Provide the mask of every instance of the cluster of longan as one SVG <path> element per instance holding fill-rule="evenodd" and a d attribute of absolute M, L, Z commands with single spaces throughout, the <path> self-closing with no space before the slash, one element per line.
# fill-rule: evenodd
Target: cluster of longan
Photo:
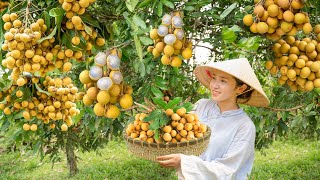
<path fill-rule="evenodd" d="M 275 43 L 272 49 L 276 57 L 274 61 L 270 60 L 266 62 L 266 68 L 269 69 L 271 74 L 276 75 L 280 71 L 279 81 L 278 79 L 279 84 L 283 85 L 287 84 L 291 89 L 293 91 L 310 91 L 316 88 L 320 88 L 320 25 L 316 25 L 314 28 L 314 33 L 317 34 L 317 39 L 305 38 L 301 40 L 297 39 L 292 36 L 288 36 L 285 40 L 282 39 Z"/>
<path fill-rule="evenodd" d="M 62 7 L 66 12 L 66 17 L 69 19 L 76 15 L 83 15 L 88 7 L 97 0 L 59 0 L 59 2 L 62 6 Z"/>
<path fill-rule="evenodd" d="M 253 14 L 248 14 L 244 16 L 243 21 L 246 26 L 250 26 L 250 29 L 252 33 L 266 34 L 266 38 L 276 41 L 280 39 L 284 35 L 288 35 L 295 36 L 298 30 L 303 29 L 304 33 L 308 34 L 312 31 L 312 27 L 309 21 L 309 18 L 307 14 L 300 11 L 304 4 L 302 0 L 256 0 L 256 1 Z"/>
<path fill-rule="evenodd" d="M 5 40 L 2 46 L 2 50 L 7 51 L 6 58 L 2 61 L 2 65 L 8 69 L 13 70 L 11 74 L 11 78 L 16 81 L 20 77 L 23 72 L 28 72 L 33 74 L 38 73 L 41 77 L 45 76 L 47 72 L 53 71 L 55 68 L 59 68 L 62 72 L 67 72 L 71 70 L 72 66 L 71 62 L 68 61 L 71 59 L 78 59 L 82 58 L 82 52 L 80 51 L 74 52 L 70 49 L 65 49 L 58 45 L 52 45 L 55 41 L 54 37 L 44 40 L 40 43 L 37 42 L 42 38 L 43 34 L 46 34 L 47 28 L 45 24 L 43 19 L 39 19 L 34 23 L 31 24 L 30 27 L 25 27 L 19 19 L 17 13 L 13 13 L 9 14 L 4 14 L 2 17 L 5 23 L 3 28 L 7 31 L 4 35 Z"/>
<path fill-rule="evenodd" d="M 182 29 L 183 25 L 181 14 L 179 12 L 175 12 L 171 14 L 165 14 L 162 18 L 162 24 L 157 28 L 151 30 L 150 34 L 150 38 L 154 40 L 154 46 L 148 46 L 148 52 L 152 53 L 155 59 L 162 54 L 161 61 L 163 65 L 170 65 L 173 67 L 180 67 L 182 64 L 182 58 L 187 60 L 192 57 L 192 42 L 187 40 L 186 39 L 184 30 Z"/>
<path fill-rule="evenodd" d="M 37 89 L 37 87 L 33 94 L 32 92 L 30 97 L 26 97 L 21 89 L 24 87 L 30 86 L 35 83 L 39 82 L 39 78 L 35 77 L 30 78 L 30 76 L 24 76 L 26 77 L 21 77 L 17 80 L 17 84 L 12 85 L 7 91 L 1 92 L 1 96 L 5 96 L 6 102 L 0 104 L 0 109 L 4 110 L 4 114 L 9 115 L 13 112 L 18 112 L 22 111 L 22 115 L 25 120 L 30 121 L 35 118 L 41 120 L 45 125 L 50 123 L 50 128 L 55 128 L 55 121 L 59 120 L 63 120 L 63 128 L 61 125 L 61 130 L 65 131 L 73 124 L 72 117 L 80 113 L 80 112 L 76 107 L 75 101 L 77 97 L 78 88 L 74 86 L 72 80 L 68 77 L 63 79 L 57 78 L 51 78 L 50 76 L 46 76 L 42 84 L 38 84 L 39 88 L 41 88 L 48 91 L 50 93 L 46 93 Z M 30 125 L 26 122 L 24 126 L 23 125 L 24 130 L 30 130 Z M 11 94 L 16 94 L 12 98 Z M 36 124 L 33 126 L 36 127 Z"/>
<path fill-rule="evenodd" d="M 119 101 L 120 106 L 125 109 L 130 108 L 133 104 L 133 99 L 131 95 L 133 91 L 132 87 L 124 84 L 123 80 L 123 76 L 120 70 L 120 60 L 122 56 L 120 51 L 114 49 L 109 51 L 104 52 L 100 52 L 96 55 L 94 59 L 95 63 L 89 70 L 85 70 L 80 73 L 79 78 L 81 82 L 85 85 L 86 93 L 83 97 L 83 103 L 87 106 L 94 104 L 94 113 L 98 116 L 104 116 L 108 118 L 117 118 L 120 114 L 120 109 L 115 104 Z"/>
<path fill-rule="evenodd" d="M 170 117 L 170 121 L 166 126 L 162 127 L 160 134 L 159 139 L 155 139 L 154 134 L 154 130 L 149 129 L 150 122 L 143 122 L 144 118 L 148 116 L 148 114 L 142 113 L 136 115 L 134 122 L 128 125 L 126 129 L 126 133 L 129 137 L 137 139 L 151 143 L 155 142 L 160 143 L 164 142 L 169 144 L 169 142 L 174 143 L 187 141 L 203 137 L 207 131 L 207 127 L 205 124 L 201 124 L 196 114 L 186 113 L 186 108 L 180 108 L 175 112 L 171 109 L 167 109 L 166 112 L 167 116 Z"/>
<path fill-rule="evenodd" d="M 0 1 L 0 12 L 3 12 L 8 6 L 10 4 L 6 1 L 2 2 L 4 1 Z"/>
<path fill-rule="evenodd" d="M 76 32 L 71 41 L 73 45 L 78 46 L 81 42 L 81 38 L 86 41 L 86 49 L 88 54 L 91 54 L 91 50 L 94 44 L 98 46 L 103 46 L 105 43 L 105 39 L 101 37 L 97 38 L 98 34 L 94 29 L 95 28 L 85 25 L 80 16 L 84 14 L 86 10 L 91 4 L 95 2 L 95 0 L 59 0 L 59 2 L 62 6 L 62 7 L 66 12 L 65 16 L 69 19 L 65 23 L 65 27 L 70 30 L 75 30 Z"/>

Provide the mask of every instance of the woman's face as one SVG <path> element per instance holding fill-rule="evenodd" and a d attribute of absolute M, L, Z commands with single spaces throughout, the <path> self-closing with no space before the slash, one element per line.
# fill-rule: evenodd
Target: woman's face
<path fill-rule="evenodd" d="M 212 95 L 212 99 L 217 102 L 223 102 L 232 101 L 236 102 L 236 98 L 238 90 L 238 89 L 236 86 L 236 81 L 234 77 L 222 71 L 218 70 L 214 70 L 212 73 L 212 78 L 210 82 L 210 90 Z"/>

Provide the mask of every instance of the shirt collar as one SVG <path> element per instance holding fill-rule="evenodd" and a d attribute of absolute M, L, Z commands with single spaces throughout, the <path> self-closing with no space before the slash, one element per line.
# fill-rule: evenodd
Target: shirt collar
<path fill-rule="evenodd" d="M 230 116 L 234 116 L 244 113 L 243 109 L 241 108 L 238 109 L 225 111 L 221 113 L 221 111 L 219 107 L 216 102 L 213 101 L 214 105 L 214 108 L 217 112 L 216 113 L 221 116 L 224 117 Z"/>

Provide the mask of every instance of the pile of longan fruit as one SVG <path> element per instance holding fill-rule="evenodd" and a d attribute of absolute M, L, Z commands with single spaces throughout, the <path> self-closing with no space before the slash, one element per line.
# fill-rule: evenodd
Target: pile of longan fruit
<path fill-rule="evenodd" d="M 207 132 L 207 125 L 200 123 L 197 114 L 187 113 L 184 107 L 177 109 L 175 113 L 172 109 L 167 109 L 165 112 L 170 119 L 169 123 L 160 129 L 160 135 L 158 139 L 155 138 L 155 130 L 151 130 L 149 127 L 152 121 L 144 122 L 144 118 L 148 116 L 148 114 L 142 113 L 136 114 L 134 122 L 129 124 L 126 129 L 126 134 L 127 136 L 138 140 L 145 141 L 149 143 L 172 143 L 183 142 L 193 140 L 198 138 L 202 138 Z"/>

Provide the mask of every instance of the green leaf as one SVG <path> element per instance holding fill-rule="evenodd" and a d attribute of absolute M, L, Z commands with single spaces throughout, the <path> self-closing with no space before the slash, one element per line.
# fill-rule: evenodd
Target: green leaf
<path fill-rule="evenodd" d="M 84 24 L 85 32 L 91 36 L 92 36 L 92 28 L 83 23 Z"/>
<path fill-rule="evenodd" d="M 37 83 L 33 84 L 35 85 L 36 89 L 40 92 L 45 94 L 49 96 L 50 96 L 52 95 L 48 92 L 43 90 L 39 87 Z"/>
<path fill-rule="evenodd" d="M 139 37 L 140 41 L 144 44 L 142 45 L 152 45 L 153 44 L 153 40 L 151 38 L 143 36 L 141 36 Z"/>
<path fill-rule="evenodd" d="M 54 36 L 55 36 L 55 35 L 57 31 L 57 25 L 50 34 L 51 35 L 49 35 L 38 40 L 37 43 L 39 44 L 45 40 L 50 39 Z"/>
<path fill-rule="evenodd" d="M 195 9 L 195 7 L 193 6 L 186 6 L 184 9 L 184 10 L 189 11 L 194 11 Z"/>
<path fill-rule="evenodd" d="M 150 4 L 151 1 L 154 1 L 152 0 L 146 0 L 142 2 L 141 2 L 138 7 L 141 8 L 146 6 Z"/>
<path fill-rule="evenodd" d="M 41 144 L 41 140 L 37 141 L 37 142 L 33 147 L 33 152 L 36 153 L 39 151 Z"/>
<path fill-rule="evenodd" d="M 162 86 L 166 86 L 167 85 L 167 81 L 163 79 L 161 78 L 163 77 L 157 76 L 155 77 L 155 81 L 157 84 L 161 84 Z"/>
<path fill-rule="evenodd" d="M 54 8 L 49 11 L 49 15 L 52 17 L 63 17 L 65 12 L 62 8 Z"/>
<path fill-rule="evenodd" d="M 9 80 L 11 81 L 6 81 L 5 85 L 2 89 L 2 91 L 6 91 L 10 88 L 11 88 L 13 81 L 14 80 Z M 8 78 L 3 78 L 6 79 Z M 6 73 L 6 75 L 7 75 L 7 74 Z"/>
<path fill-rule="evenodd" d="M 50 16 L 55 17 L 55 28 L 57 28 L 58 32 L 58 36 L 56 36 L 60 38 L 60 32 L 62 20 L 63 20 L 65 11 L 61 8 L 54 8 L 50 10 L 49 13 Z"/>
<path fill-rule="evenodd" d="M 157 16 L 160 17 L 162 16 L 163 10 L 163 6 L 162 2 L 159 2 L 157 10 Z"/>
<path fill-rule="evenodd" d="M 175 77 L 177 76 L 171 75 L 169 79 L 170 86 L 172 87 L 176 86 L 176 85 L 178 81 L 179 80 Z"/>
<path fill-rule="evenodd" d="M 168 104 L 166 102 L 161 99 L 163 98 L 158 98 L 152 97 L 153 102 L 161 108 L 164 109 L 164 107 Z"/>
<path fill-rule="evenodd" d="M 169 101 L 169 103 L 165 106 L 164 110 L 165 108 L 165 110 L 170 108 L 171 109 L 172 109 L 182 101 L 182 98 L 181 97 L 178 97 L 174 98 L 175 99 Z"/>
<path fill-rule="evenodd" d="M 13 116 L 13 119 L 19 119 L 23 117 L 23 112 L 22 111 L 18 113 Z"/>
<path fill-rule="evenodd" d="M 139 1 L 140 0 L 126 0 L 126 5 L 129 11 L 132 12 L 133 12 L 135 8 Z"/>
<path fill-rule="evenodd" d="M 151 91 L 155 97 L 156 96 L 158 98 L 162 98 L 164 94 L 159 90 L 160 89 L 154 86 L 151 86 Z"/>
<path fill-rule="evenodd" d="M 230 29 L 234 31 L 234 32 L 238 32 L 242 31 L 242 28 L 237 25 L 233 25 Z"/>
<path fill-rule="evenodd" d="M 222 31 L 222 39 L 228 43 L 234 42 L 237 38 L 237 37 L 234 31 L 233 31 L 229 28 L 224 28 Z"/>
<path fill-rule="evenodd" d="M 172 9 L 174 9 L 174 5 L 171 1 L 165 0 L 161 0 L 162 3 L 166 6 Z"/>
<path fill-rule="evenodd" d="M 6 121 L 5 119 L 4 124 L 3 122 L 0 130 L 0 131 L 4 132 L 7 131 L 11 123 L 10 124 L 10 120 L 9 122 L 7 116 L 4 117 L 6 117 Z"/>
<path fill-rule="evenodd" d="M 134 23 L 139 26 L 143 29 L 146 29 L 146 25 L 145 21 L 140 18 L 139 16 L 135 15 L 134 14 L 133 18 L 132 18 Z"/>
<path fill-rule="evenodd" d="M 143 77 L 144 77 L 146 73 L 145 66 L 143 62 L 139 61 L 138 64 L 138 71 L 140 72 L 140 76 Z"/>
<path fill-rule="evenodd" d="M 142 48 L 142 47 L 138 36 L 136 35 L 134 35 L 134 40 L 136 48 L 137 53 L 140 61 L 141 63 L 143 60 L 143 56 L 142 53 L 143 55 Z"/>
<path fill-rule="evenodd" d="M 158 129 L 156 129 L 154 136 L 155 140 L 158 140 L 160 136 L 160 134 Z"/>
<path fill-rule="evenodd" d="M 159 119 L 155 119 L 157 120 L 150 121 L 149 129 L 152 130 L 159 130 L 161 126 L 160 125 L 160 120 Z"/>
<path fill-rule="evenodd" d="M 163 90 L 167 90 L 168 88 L 167 81 L 164 80 L 160 77 L 156 76 L 155 79 L 155 85 L 161 89 Z"/>
<path fill-rule="evenodd" d="M 159 126 L 162 127 L 166 125 L 169 121 L 170 120 L 168 116 L 164 114 L 162 114 L 162 116 L 159 121 Z"/>
<path fill-rule="evenodd" d="M 305 109 L 306 113 L 307 112 L 311 111 L 314 105 L 313 103 L 312 103 L 308 105 Z"/>
<path fill-rule="evenodd" d="M 101 29 L 99 22 L 95 19 L 91 18 L 93 17 L 88 14 L 83 14 L 85 15 L 81 15 L 81 18 L 83 22 L 90 25 L 91 26 L 96 27 L 100 29 Z"/>
<path fill-rule="evenodd" d="M 153 111 L 148 115 L 148 116 L 143 119 L 144 122 L 148 122 L 154 120 L 159 119 L 161 114 L 163 113 L 162 110 L 158 109 L 157 109 Z"/>
<path fill-rule="evenodd" d="M 237 3 L 233 3 L 233 4 L 228 7 L 228 8 L 224 10 L 220 16 L 220 19 L 223 19 L 231 13 L 237 5 Z"/>
<path fill-rule="evenodd" d="M 187 102 L 183 104 L 183 107 L 187 110 L 185 111 L 190 112 L 194 107 L 194 106 L 191 102 Z"/>
<path fill-rule="evenodd" d="M 48 28 L 50 29 L 51 25 L 51 21 L 50 23 L 51 19 L 51 18 L 48 12 L 46 11 L 44 11 L 43 15 L 42 15 L 44 20 L 47 27 Z"/>

